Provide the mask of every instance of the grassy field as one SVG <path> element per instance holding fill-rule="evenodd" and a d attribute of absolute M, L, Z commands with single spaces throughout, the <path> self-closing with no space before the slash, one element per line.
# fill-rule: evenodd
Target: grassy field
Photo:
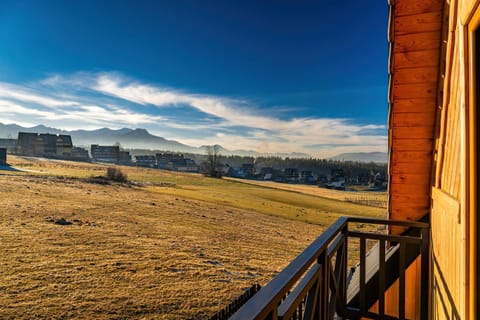
<path fill-rule="evenodd" d="M 90 177 L 105 175 L 106 165 L 10 157 L 9 162 L 15 167 L 26 171 L 0 171 L 0 318 L 31 319 L 200 319 L 208 317 L 253 283 L 265 284 L 340 215 L 385 216 L 385 210 L 302 193 L 245 184 L 234 181 L 206 178 L 200 175 L 175 173 L 157 170 L 121 167 L 134 184 L 95 184 Z M 61 225 L 54 223 L 63 218 L 72 225 Z"/>
<path fill-rule="evenodd" d="M 330 189 L 326 188 L 321 188 L 315 185 L 292 184 L 284 183 L 278 183 L 270 181 L 264 181 L 230 178 L 224 178 L 234 181 L 277 189 L 297 192 L 305 194 L 313 195 L 325 198 L 351 202 L 373 202 L 382 203 L 381 207 L 386 207 L 382 204 L 387 204 L 387 192 L 383 191 L 382 192 L 362 191 L 354 191 L 356 192 Z"/>

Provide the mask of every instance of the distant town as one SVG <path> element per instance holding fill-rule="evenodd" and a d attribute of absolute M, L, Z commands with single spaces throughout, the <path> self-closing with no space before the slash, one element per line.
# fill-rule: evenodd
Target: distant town
<path fill-rule="evenodd" d="M 276 157 L 266 157 L 224 156 L 219 153 L 215 165 L 215 171 L 221 176 L 268 181 L 283 183 L 300 183 L 341 190 L 345 190 L 357 186 L 363 186 L 365 190 L 383 191 L 387 189 L 386 170 L 386 164 L 318 159 L 283 159 Z M 91 144 L 89 148 L 74 146 L 71 135 L 44 133 L 19 132 L 17 138 L 0 139 L 0 165 L 7 165 L 7 154 L 31 157 L 39 157 L 75 161 L 104 163 L 151 168 L 190 173 L 208 173 L 208 155 L 177 153 L 179 152 L 143 150 L 139 149 L 125 150 L 119 143 L 112 145 Z"/>

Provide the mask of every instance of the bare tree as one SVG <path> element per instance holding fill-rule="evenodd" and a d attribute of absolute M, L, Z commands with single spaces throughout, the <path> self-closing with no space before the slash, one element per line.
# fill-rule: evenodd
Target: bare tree
<path fill-rule="evenodd" d="M 219 160 L 220 156 L 219 151 L 220 149 L 218 145 L 214 145 L 212 146 L 208 146 L 206 147 L 207 157 L 205 172 L 205 173 L 211 177 L 215 177 L 219 178 L 221 177 L 220 164 Z"/>

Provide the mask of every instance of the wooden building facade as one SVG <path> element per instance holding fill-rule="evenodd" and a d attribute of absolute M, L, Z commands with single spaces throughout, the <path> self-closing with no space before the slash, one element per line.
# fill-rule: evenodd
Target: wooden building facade
<path fill-rule="evenodd" d="M 480 69 L 477 61 L 480 57 L 480 0 L 422 0 L 392 0 L 390 4 L 390 28 L 389 145 L 389 167 L 390 175 L 389 196 L 389 218 L 395 220 L 420 220 L 429 221 L 431 225 L 431 261 L 430 288 L 431 292 L 430 315 L 432 319 L 477 319 L 478 291 L 478 246 L 477 231 L 478 227 L 477 192 L 478 163 L 477 156 L 477 113 L 479 88 L 476 81 Z M 418 264 L 414 263 L 407 272 L 407 282 L 412 288 L 420 285 Z M 411 319 L 418 318 L 418 296 L 412 295 L 407 301 L 407 313 Z M 390 309 L 394 309 L 395 294 L 391 293 Z M 402 229 L 391 229 L 392 233 L 402 233 Z"/>

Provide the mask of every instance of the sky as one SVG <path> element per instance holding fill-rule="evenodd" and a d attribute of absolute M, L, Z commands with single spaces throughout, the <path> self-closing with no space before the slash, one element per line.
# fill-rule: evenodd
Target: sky
<path fill-rule="evenodd" d="M 41 124 L 65 130 L 109 128 L 144 128 L 153 134 L 194 146 L 217 144 L 231 150 L 242 149 L 263 152 L 302 152 L 317 157 L 326 157 L 345 152 L 387 151 L 387 128 L 388 46 L 387 41 L 388 7 L 386 0 L 326 0 L 306 1 L 298 0 L 186 1 L 140 1 L 50 1 L 0 0 L 0 124 L 14 123 L 29 127 Z"/>

